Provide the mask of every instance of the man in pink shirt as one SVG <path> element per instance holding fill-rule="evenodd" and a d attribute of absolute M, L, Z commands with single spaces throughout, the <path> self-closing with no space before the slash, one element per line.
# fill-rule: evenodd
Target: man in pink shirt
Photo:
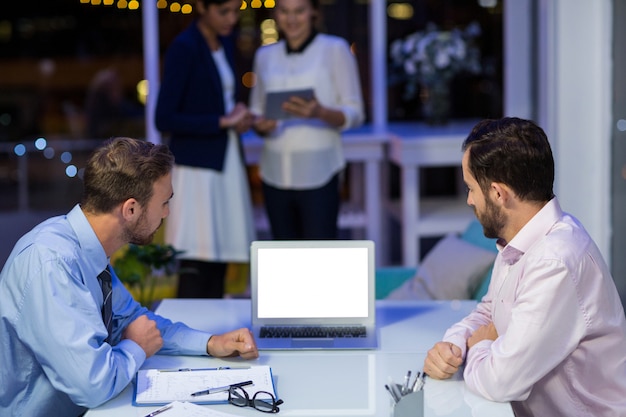
<path fill-rule="evenodd" d="M 488 292 L 473 312 L 446 332 L 442 340 L 429 350 L 423 369 L 431 378 L 444 379 L 451 377 L 465 363 L 464 378 L 469 389 L 493 401 L 510 401 L 517 417 L 526 416 L 591 416 L 595 417 L 626 416 L 626 321 L 623 308 L 610 272 L 597 247 L 578 220 L 562 211 L 553 193 L 554 163 L 551 149 L 544 131 L 531 121 L 515 118 L 505 118 L 498 120 L 483 120 L 476 125 L 463 144 L 463 177 L 468 189 L 467 203 L 473 208 L 487 238 L 497 238 L 498 251 Z"/>

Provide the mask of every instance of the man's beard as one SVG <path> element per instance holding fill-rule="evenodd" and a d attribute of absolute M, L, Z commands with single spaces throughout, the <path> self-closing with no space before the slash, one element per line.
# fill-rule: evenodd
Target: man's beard
<path fill-rule="evenodd" d="M 490 198 L 485 198 L 485 210 L 483 213 L 479 213 L 474 206 L 475 214 L 482 226 L 485 237 L 490 238 L 500 238 L 506 221 L 505 217 L 502 212 Z"/>
<path fill-rule="evenodd" d="M 163 223 L 163 219 L 157 228 L 151 232 L 147 230 L 145 210 L 141 215 L 137 222 L 134 226 L 126 228 L 124 232 L 125 240 L 132 244 L 141 245 L 145 245 L 150 244 L 153 240 L 154 236 Z"/>

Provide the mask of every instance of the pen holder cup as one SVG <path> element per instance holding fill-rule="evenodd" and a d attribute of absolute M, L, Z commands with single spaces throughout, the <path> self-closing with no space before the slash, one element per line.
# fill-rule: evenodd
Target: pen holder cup
<path fill-rule="evenodd" d="M 418 390 L 420 391 L 413 392 L 401 397 L 400 401 L 396 403 L 392 402 L 390 417 L 424 417 L 424 390 Z"/>

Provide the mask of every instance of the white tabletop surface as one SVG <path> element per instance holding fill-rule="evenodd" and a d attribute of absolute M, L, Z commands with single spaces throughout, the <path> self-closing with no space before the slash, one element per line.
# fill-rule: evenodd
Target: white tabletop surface
<path fill-rule="evenodd" d="M 280 416 L 320 416 L 405 417 L 392 415 L 390 398 L 384 387 L 390 377 L 400 383 L 408 370 L 420 371 L 427 350 L 440 339 L 446 328 L 467 314 L 475 305 L 474 301 L 443 301 L 427 302 L 377 301 L 377 326 L 379 330 L 379 349 L 358 351 L 261 351 L 258 360 L 244 361 L 239 358 L 222 359 L 202 357 L 155 355 L 146 361 L 142 368 L 165 368 L 231 366 L 241 364 L 271 366 L 278 396 L 285 401 L 280 407 Z M 250 324 L 251 300 L 166 299 L 160 305 L 156 312 L 175 321 L 182 321 L 195 328 L 219 333 Z M 496 403 L 485 400 L 469 392 L 458 374 L 455 379 L 444 381 L 426 379 L 424 417 L 450 416 L 513 417 L 509 403 Z M 132 407 L 132 386 L 128 386 L 120 395 L 101 406 L 88 412 L 87 416 L 144 417 L 155 407 Z M 205 406 L 237 416 L 257 416 L 264 415 L 251 408 L 240 408 L 227 404 Z"/>

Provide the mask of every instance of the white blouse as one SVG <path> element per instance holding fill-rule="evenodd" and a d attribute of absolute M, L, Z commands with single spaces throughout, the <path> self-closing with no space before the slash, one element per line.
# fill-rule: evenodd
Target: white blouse
<path fill-rule="evenodd" d="M 265 137 L 260 162 L 260 174 L 265 182 L 278 188 L 307 189 L 320 187 L 345 166 L 340 131 L 361 125 L 364 120 L 363 101 L 357 64 L 347 42 L 343 38 L 319 33 L 310 44 L 300 53 L 287 54 L 285 40 L 259 48 L 256 53 L 254 64 L 256 84 L 252 89 L 250 99 L 250 110 L 259 116 L 264 113 L 266 92 L 312 88 L 319 103 L 325 107 L 342 111 L 345 117 L 345 124 L 339 128 L 333 127 L 318 119 L 305 119 L 297 118 L 281 121 L 275 131 Z"/>

